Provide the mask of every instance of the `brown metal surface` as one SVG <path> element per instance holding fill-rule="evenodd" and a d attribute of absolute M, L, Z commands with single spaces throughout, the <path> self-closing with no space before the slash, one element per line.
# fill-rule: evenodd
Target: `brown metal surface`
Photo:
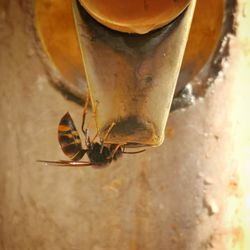
<path fill-rule="evenodd" d="M 250 0 L 241 0 L 238 13 L 234 13 L 238 21 L 237 36 L 230 39 L 230 56 L 223 71 L 225 77 L 216 81 L 205 98 L 184 112 L 178 111 L 171 114 L 166 132 L 167 139 L 161 147 L 149 149 L 143 154 L 124 156 L 107 168 L 99 171 L 91 168 L 75 169 L 46 167 L 36 163 L 36 159 L 65 159 L 57 140 L 57 128 L 59 120 L 67 110 L 71 112 L 78 129 L 81 123 L 82 108 L 74 103 L 66 100 L 51 86 L 51 79 L 47 74 L 39 56 L 35 52 L 33 30 L 27 30 L 33 23 L 28 21 L 27 15 L 31 9 L 22 7 L 29 1 L 14 1 L 4 0 L 0 2 L 1 16 L 0 43 L 0 94 L 0 131 L 1 135 L 0 174 L 0 250 L 19 250 L 167 250 L 246 250 L 250 250 L 249 223 L 250 208 L 249 204 L 250 128 L 249 112 L 250 100 L 250 39 L 249 35 L 250 19 Z M 96 127 L 90 126 L 94 133 Z M 244 180 L 248 185 L 244 187 Z"/>
<path fill-rule="evenodd" d="M 165 136 L 164 132 L 181 64 L 187 41 L 195 7 L 196 1 L 192 0 L 190 4 L 184 12 L 169 25 L 155 31 L 141 35 L 137 35 L 114 31 L 105 27 L 91 17 L 78 2 L 79 1 L 73 0 L 73 11 L 85 68 L 89 90 L 95 115 L 96 123 L 102 139 L 107 130 L 114 121 L 115 125 L 111 131 L 107 140 L 110 143 L 121 144 L 132 144 L 156 146 L 160 145 L 163 141 Z"/>
<path fill-rule="evenodd" d="M 104 25 L 110 28 L 118 31 L 131 33 L 144 34 L 163 26 L 169 23 L 177 17 L 187 6 L 190 2 L 190 0 L 181 0 L 177 1 L 169 0 L 159 0 L 155 1 L 143 0 L 129 0 L 125 1 L 109 0 L 80 0 L 80 2 L 90 15 L 98 21 Z"/>
<path fill-rule="evenodd" d="M 35 5 L 36 17 L 36 24 L 43 46 L 51 59 L 59 70 L 66 80 L 62 84 L 67 91 L 76 93 L 75 95 L 80 98 L 85 95 L 86 87 L 84 85 L 86 80 L 83 68 L 73 20 L 71 4 L 71 0 L 65 0 L 63 3 L 59 0 L 37 0 Z M 199 72 L 209 59 L 212 53 L 217 46 L 221 31 L 224 12 L 224 1 L 213 0 L 207 1 L 198 0 L 190 35 L 184 58 L 183 64 L 176 90 L 176 93 Z"/>

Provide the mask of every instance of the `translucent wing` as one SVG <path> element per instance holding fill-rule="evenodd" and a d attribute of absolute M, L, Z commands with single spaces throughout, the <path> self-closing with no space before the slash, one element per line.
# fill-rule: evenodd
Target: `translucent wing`
<path fill-rule="evenodd" d="M 49 161 L 43 160 L 39 160 L 36 162 L 44 163 L 46 165 L 50 165 L 64 167 L 77 167 L 92 166 L 93 164 L 89 163 L 91 162 L 79 161 L 62 161 L 64 160 L 58 161 Z"/>

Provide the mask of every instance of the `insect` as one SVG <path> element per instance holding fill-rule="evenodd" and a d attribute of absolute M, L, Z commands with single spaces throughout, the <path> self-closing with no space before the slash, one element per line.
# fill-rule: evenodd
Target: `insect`
<path fill-rule="evenodd" d="M 101 167 L 105 166 L 109 164 L 114 160 L 116 160 L 124 154 L 135 154 L 140 153 L 146 150 L 142 150 L 134 152 L 125 152 L 125 145 L 117 144 L 105 144 L 106 139 L 110 133 L 115 123 L 112 123 L 101 142 L 94 142 L 98 134 L 91 140 L 88 134 L 88 129 L 84 129 L 84 125 L 85 121 L 87 106 L 86 101 L 83 113 L 82 126 L 82 131 L 85 138 L 85 144 L 86 148 L 83 147 L 79 134 L 72 119 L 68 111 L 59 122 L 58 131 L 58 140 L 62 150 L 66 156 L 67 156 L 71 159 L 69 160 L 52 161 L 40 160 L 37 161 L 40 162 L 52 165 L 60 166 L 64 166 L 81 167 L 86 166 Z M 90 161 L 80 161 L 86 153 Z"/>

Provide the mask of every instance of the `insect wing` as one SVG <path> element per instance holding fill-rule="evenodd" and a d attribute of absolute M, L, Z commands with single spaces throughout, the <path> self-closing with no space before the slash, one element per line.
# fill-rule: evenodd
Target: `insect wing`
<path fill-rule="evenodd" d="M 83 161 L 53 161 L 41 160 L 36 161 L 38 162 L 46 164 L 44 165 L 49 165 L 63 167 L 80 167 L 91 166 L 93 165 L 89 162 Z"/>
<path fill-rule="evenodd" d="M 82 148 L 82 146 L 79 134 L 69 113 L 67 112 L 62 118 L 59 124 L 58 129 L 58 140 L 64 154 L 68 156 L 71 159 L 76 161 L 81 159 L 86 152 L 87 151 Z"/>

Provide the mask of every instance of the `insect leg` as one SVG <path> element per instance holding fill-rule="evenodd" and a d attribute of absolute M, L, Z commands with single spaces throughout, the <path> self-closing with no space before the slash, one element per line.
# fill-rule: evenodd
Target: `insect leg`
<path fill-rule="evenodd" d="M 112 152 L 111 156 L 107 157 L 110 159 L 113 159 L 114 156 L 117 151 L 122 145 L 123 144 L 117 144 L 113 151 Z"/>
<path fill-rule="evenodd" d="M 101 147 L 100 152 L 101 154 L 104 146 L 105 141 L 109 135 L 112 129 L 115 125 L 115 122 L 113 122 L 108 129 L 104 137 L 101 141 Z"/>
<path fill-rule="evenodd" d="M 87 147 L 88 148 L 90 144 L 91 144 L 89 135 L 87 134 L 89 134 L 88 131 L 90 130 L 86 129 L 85 130 L 84 134 L 85 138 L 85 144 Z"/>
<path fill-rule="evenodd" d="M 97 132 L 93 138 L 92 137 L 91 143 L 94 143 L 95 139 L 99 136 L 99 132 L 97 130 Z"/>
<path fill-rule="evenodd" d="M 96 136 L 99 136 L 100 132 L 99 134 L 99 129 L 97 125 L 96 118 L 97 108 L 99 104 L 99 101 L 96 101 L 96 104 L 93 110 L 93 115 L 95 119 L 96 130 L 97 132 L 96 131 Z"/>
<path fill-rule="evenodd" d="M 88 106 L 90 97 L 89 98 L 89 93 L 86 97 L 85 103 L 83 108 L 82 123 L 81 128 L 84 135 L 86 134 L 86 129 L 85 131 L 84 127 L 86 116 Z"/>
<path fill-rule="evenodd" d="M 93 112 L 92 118 L 94 118 L 96 127 L 96 133 L 94 137 L 93 138 L 92 140 L 91 138 L 91 143 L 93 143 L 96 138 L 101 136 L 98 135 L 100 134 L 99 131 L 96 121 L 96 118 L 97 108 L 99 104 L 99 103 L 97 100 L 96 103 L 93 109 L 93 110 L 92 114 Z"/>
<path fill-rule="evenodd" d="M 93 143 L 95 139 L 99 136 L 99 131 L 97 127 L 98 126 L 96 126 L 97 130 L 96 134 L 92 140 L 90 140 L 90 138 L 88 134 L 88 129 L 83 129 L 83 125 L 82 127 L 82 130 L 84 134 L 85 138 L 85 143 L 87 147 Z M 95 122 L 96 125 L 96 112 L 97 108 L 99 102 L 97 100 L 96 102 L 96 106 L 95 104 L 94 109 L 92 113 L 93 113 L 91 117 L 92 119 L 90 119 L 87 128 L 90 127 L 89 125 L 91 121 L 94 118 Z M 85 121 L 85 117 L 83 114 L 84 119 Z M 83 112 L 83 113 L 87 113 L 85 112 L 87 111 Z"/>
<path fill-rule="evenodd" d="M 147 151 L 145 149 L 141 150 L 132 152 L 129 152 L 123 151 L 124 154 L 136 154 L 141 153 Z"/>

